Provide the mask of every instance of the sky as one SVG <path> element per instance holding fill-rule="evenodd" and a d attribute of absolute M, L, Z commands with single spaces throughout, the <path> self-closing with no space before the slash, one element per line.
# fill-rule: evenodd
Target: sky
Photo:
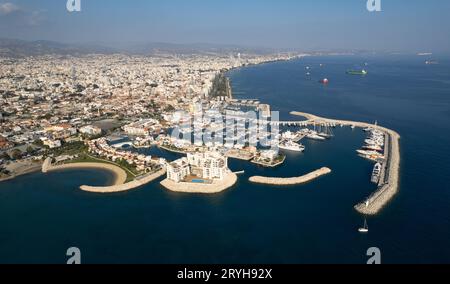
<path fill-rule="evenodd" d="M 450 0 L 380 0 L 382 12 L 369 12 L 366 7 L 367 0 L 81 0 L 81 12 L 67 12 L 65 0 L 0 0 L 0 38 L 11 38 L 29 40 L 49 40 L 67 43 L 92 44 L 100 44 L 109 46 L 156 42 L 188 44 L 195 43 L 229 44 L 253 47 L 290 48 L 309 50 L 319 50 L 355 49 L 385 51 L 450 52 Z"/>

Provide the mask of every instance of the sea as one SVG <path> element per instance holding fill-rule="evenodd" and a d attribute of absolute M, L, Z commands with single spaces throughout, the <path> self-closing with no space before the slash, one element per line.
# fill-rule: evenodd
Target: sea
<path fill-rule="evenodd" d="M 231 170 L 245 172 L 234 187 L 218 195 L 198 195 L 174 193 L 162 189 L 158 181 L 129 192 L 105 195 L 82 192 L 78 189 L 81 184 L 106 185 L 112 182 L 112 174 L 99 170 L 70 170 L 45 174 L 35 173 L 0 183 L 0 263 L 64 263 L 68 260 L 67 249 L 73 247 L 81 249 L 81 263 L 142 263 L 261 264 L 348 263 L 365 264 L 370 257 L 367 253 L 370 248 L 379 248 L 382 263 L 450 263 L 450 59 L 443 56 L 431 59 L 439 60 L 439 64 L 425 65 L 426 57 L 394 54 L 390 55 L 318 56 L 239 68 L 228 72 L 235 98 L 256 99 L 271 105 L 273 111 L 279 111 L 281 119 L 300 119 L 290 115 L 290 111 L 301 111 L 327 117 L 375 123 L 396 130 L 401 136 L 401 163 L 399 192 L 378 215 L 367 217 L 369 234 L 360 234 L 357 229 L 363 225 L 365 217 L 354 210 L 353 206 L 362 201 L 377 188 L 369 182 L 373 164 L 357 156 L 355 151 L 362 146 L 366 134 L 360 129 L 335 127 L 333 139 L 323 142 L 304 140 L 305 153 L 287 153 L 287 160 L 281 167 L 266 169 L 243 161 L 229 160 Z M 290 177 L 302 175 L 325 166 L 331 168 L 332 173 L 307 184 L 287 187 L 279 187 L 251 184 L 247 179 L 254 175 Z M 138 151 L 172 160 L 182 156 L 153 148 Z M 347 75 L 346 70 L 363 68 L 369 72 L 367 76 Z M 329 85 L 318 83 L 325 78 L 329 79 Z"/>

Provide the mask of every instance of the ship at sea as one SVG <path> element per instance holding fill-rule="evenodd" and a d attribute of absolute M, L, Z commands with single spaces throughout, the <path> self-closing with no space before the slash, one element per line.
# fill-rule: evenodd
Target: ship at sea
<path fill-rule="evenodd" d="M 350 75 L 366 75 L 369 73 L 365 70 L 363 69 L 361 70 L 348 70 L 346 73 Z"/>

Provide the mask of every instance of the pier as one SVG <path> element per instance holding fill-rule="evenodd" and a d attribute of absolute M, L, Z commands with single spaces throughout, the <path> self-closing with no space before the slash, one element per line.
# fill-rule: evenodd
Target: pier
<path fill-rule="evenodd" d="M 364 201 L 353 207 L 360 213 L 367 215 L 377 215 L 395 195 L 398 191 L 400 164 L 400 145 L 399 141 L 401 137 L 397 132 L 387 128 L 363 122 L 358 122 L 342 120 L 329 119 L 302 112 L 291 112 L 292 115 L 300 116 L 306 118 L 305 123 L 312 124 L 339 124 L 344 126 L 348 126 L 364 128 L 372 128 L 384 132 L 387 138 L 385 148 L 385 161 L 382 168 L 382 176 L 380 180 L 378 189 Z"/>

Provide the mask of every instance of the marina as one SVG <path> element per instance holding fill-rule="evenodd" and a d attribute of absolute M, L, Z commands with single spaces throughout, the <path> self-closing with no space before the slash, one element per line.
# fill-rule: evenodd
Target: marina
<path fill-rule="evenodd" d="M 294 111 L 290 114 L 307 118 L 307 123 L 333 123 L 341 125 L 353 127 L 358 127 L 364 129 L 370 128 L 374 130 L 382 132 L 387 138 L 385 142 L 385 153 L 384 155 L 385 165 L 382 169 L 380 180 L 382 182 L 376 191 L 363 202 L 356 205 L 355 209 L 362 214 L 371 215 L 375 215 L 379 213 L 394 196 L 398 192 L 400 163 L 400 148 L 399 144 L 400 136 L 397 132 L 377 125 L 372 125 L 368 123 L 340 120 L 329 119 L 320 117 L 306 113 Z M 379 158 L 376 154 L 375 157 Z"/>

